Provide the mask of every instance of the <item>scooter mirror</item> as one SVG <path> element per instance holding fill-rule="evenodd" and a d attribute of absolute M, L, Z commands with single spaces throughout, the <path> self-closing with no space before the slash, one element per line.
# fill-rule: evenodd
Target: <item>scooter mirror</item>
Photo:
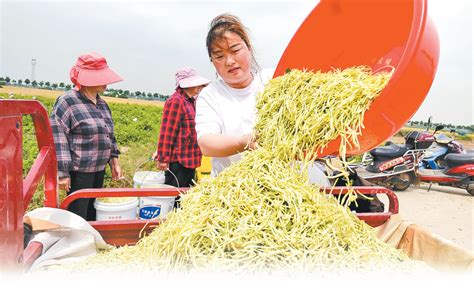
<path fill-rule="evenodd" d="M 444 129 L 444 126 L 443 125 L 440 125 L 436 126 L 434 133 L 435 133 L 440 130 Z"/>

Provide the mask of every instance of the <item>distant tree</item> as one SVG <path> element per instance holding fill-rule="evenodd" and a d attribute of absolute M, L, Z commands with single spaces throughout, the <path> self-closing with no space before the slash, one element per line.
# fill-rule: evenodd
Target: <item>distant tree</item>
<path fill-rule="evenodd" d="M 54 83 L 50 86 L 54 89 L 56 89 L 58 86 L 58 84 L 56 83 Z"/>
<path fill-rule="evenodd" d="M 148 92 L 150 93 L 147 93 L 147 97 L 150 98 L 154 97 L 153 96 L 152 93 Z"/>
<path fill-rule="evenodd" d="M 65 87 L 66 90 L 70 90 L 72 88 L 71 84 L 67 84 Z"/>
<path fill-rule="evenodd" d="M 135 91 L 135 96 L 139 97 L 140 95 L 141 97 L 141 91 Z"/>
<path fill-rule="evenodd" d="M 123 92 L 123 90 L 121 89 L 119 89 L 117 90 L 118 94 L 122 94 Z"/>
<path fill-rule="evenodd" d="M 45 81 L 45 86 L 48 87 L 50 87 L 51 84 L 48 80 L 46 83 Z"/>
<path fill-rule="evenodd" d="M 30 83 L 30 80 L 29 79 L 25 79 L 24 83 L 25 81 L 25 85 L 27 85 L 27 87 Z"/>
<path fill-rule="evenodd" d="M 59 87 L 62 88 L 66 87 L 65 86 L 65 83 L 61 82 L 60 84 L 59 82 Z"/>
<path fill-rule="evenodd" d="M 22 85 L 23 81 L 24 80 L 19 79 L 18 81 L 18 85 Z"/>
<path fill-rule="evenodd" d="M 159 94 L 155 92 L 153 95 L 154 98 L 158 98 L 161 96 Z"/>
<path fill-rule="evenodd" d="M 13 79 L 11 82 L 13 83 L 11 84 L 17 84 L 17 81 Z"/>
<path fill-rule="evenodd" d="M 129 90 L 125 90 L 123 94 L 127 96 L 131 95 L 130 94 L 130 91 Z"/>
<path fill-rule="evenodd" d="M 33 87 L 37 87 L 38 83 L 36 80 L 33 80 L 31 83 Z"/>
<path fill-rule="evenodd" d="M 9 84 L 11 80 L 8 76 L 5 78 L 6 83 Z"/>
<path fill-rule="evenodd" d="M 5 78 L 4 77 L 0 77 L 0 81 L 5 81 Z"/>
<path fill-rule="evenodd" d="M 43 82 L 45 81 L 40 81 L 39 84 L 41 88 L 43 87 L 45 83 Z"/>

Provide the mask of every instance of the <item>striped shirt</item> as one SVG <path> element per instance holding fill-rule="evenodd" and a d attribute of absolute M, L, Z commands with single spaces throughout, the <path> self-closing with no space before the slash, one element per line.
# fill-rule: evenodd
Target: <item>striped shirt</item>
<path fill-rule="evenodd" d="M 118 157 L 119 152 L 114 133 L 114 124 L 112 119 L 111 110 L 105 101 L 97 94 L 97 104 L 95 104 L 79 92 L 80 91 L 72 90 L 59 97 L 56 101 L 50 116 L 50 122 L 52 127 L 57 157 L 59 178 L 69 177 L 69 171 L 90 172 L 96 172 L 104 170 L 106 165 L 111 158 Z"/>
<path fill-rule="evenodd" d="M 186 168 L 196 168 L 200 166 L 202 154 L 197 142 L 197 136 L 195 128 L 195 99 L 187 97 L 183 90 L 179 89 L 174 92 L 166 102 L 163 110 L 163 114 L 157 150 L 157 159 L 159 162 L 166 163 L 178 162 Z"/>

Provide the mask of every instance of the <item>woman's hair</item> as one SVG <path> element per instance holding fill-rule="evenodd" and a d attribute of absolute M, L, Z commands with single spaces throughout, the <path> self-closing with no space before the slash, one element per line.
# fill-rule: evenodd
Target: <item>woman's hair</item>
<path fill-rule="evenodd" d="M 245 43 L 249 49 L 251 54 L 251 64 L 252 68 L 256 71 L 261 70 L 255 58 L 254 53 L 253 47 L 250 41 L 248 30 L 242 23 L 239 18 L 231 14 L 226 13 L 217 16 L 212 20 L 208 34 L 206 40 L 206 45 L 208 52 L 209 57 L 211 58 L 212 47 L 215 42 L 224 39 L 225 32 L 231 32 L 237 34 Z"/>

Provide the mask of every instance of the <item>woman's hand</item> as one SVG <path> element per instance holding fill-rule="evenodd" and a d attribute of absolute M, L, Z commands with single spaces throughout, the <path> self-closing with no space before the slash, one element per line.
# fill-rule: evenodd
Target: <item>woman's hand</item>
<path fill-rule="evenodd" d="M 112 158 L 111 161 L 111 167 L 112 179 L 114 180 L 118 180 L 123 179 L 123 173 L 121 169 L 121 167 L 119 163 L 118 158 Z"/>
<path fill-rule="evenodd" d="M 198 141 L 199 146 L 203 155 L 213 157 L 226 157 L 240 153 L 246 150 L 253 150 L 259 147 L 256 142 L 256 138 L 253 134 L 249 134 L 242 136 L 232 136 L 217 134 L 205 134 L 200 137 Z"/>
<path fill-rule="evenodd" d="M 156 150 L 151 158 L 156 161 L 156 166 L 158 170 L 163 171 L 167 171 L 169 168 L 169 163 L 167 163 L 161 162 L 157 160 L 157 156 L 158 154 Z"/>
<path fill-rule="evenodd" d="M 167 171 L 169 168 L 169 163 L 166 163 L 158 162 L 158 160 L 156 166 L 158 170 L 163 171 Z"/>
<path fill-rule="evenodd" d="M 60 178 L 58 182 L 59 188 L 60 189 L 65 190 L 67 192 L 71 191 L 70 190 L 70 178 Z"/>
<path fill-rule="evenodd" d="M 248 134 L 242 137 L 242 141 L 244 144 L 244 150 L 254 150 L 258 148 L 258 144 L 257 144 L 255 135 L 253 134 Z"/>

